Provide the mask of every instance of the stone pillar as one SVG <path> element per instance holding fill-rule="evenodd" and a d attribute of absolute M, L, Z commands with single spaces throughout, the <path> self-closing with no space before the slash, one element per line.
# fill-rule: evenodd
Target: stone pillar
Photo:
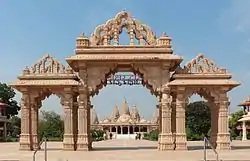
<path fill-rule="evenodd" d="M 161 132 L 159 136 L 158 149 L 159 150 L 163 151 L 168 150 L 174 150 L 174 145 L 172 133 L 171 129 L 171 101 L 170 88 L 166 87 L 163 87 L 161 101 L 161 122 Z"/>
<path fill-rule="evenodd" d="M 121 126 L 121 134 L 123 134 L 123 126 Z"/>
<path fill-rule="evenodd" d="M 77 99 L 78 95 L 74 95 L 73 98 L 73 128 L 74 144 L 74 150 L 78 149 L 77 148 L 77 143 L 78 127 L 78 101 Z"/>
<path fill-rule="evenodd" d="M 161 100 L 161 96 L 157 96 L 157 99 L 158 105 L 156 105 L 156 108 L 158 108 L 159 114 L 158 113 L 159 119 L 159 133 L 161 133 L 162 129 L 161 130 L 162 126 L 162 117 L 161 119 L 162 115 Z"/>
<path fill-rule="evenodd" d="M 128 130 L 128 134 L 130 134 L 130 126 L 127 126 Z"/>
<path fill-rule="evenodd" d="M 118 133 L 118 128 L 119 127 L 115 126 L 116 130 L 116 136 Z"/>
<path fill-rule="evenodd" d="M 216 148 L 220 150 L 227 150 L 231 149 L 230 144 L 230 139 L 229 126 L 228 115 L 229 117 L 229 112 L 228 108 L 229 104 L 228 99 L 226 93 L 226 92 L 222 91 L 224 92 L 220 94 L 219 101 L 218 118 L 218 127 L 217 142 L 217 146 Z"/>
<path fill-rule="evenodd" d="M 90 110 L 88 104 L 88 91 L 87 87 L 83 86 L 81 87 L 79 87 L 79 96 L 78 105 L 79 103 L 78 110 L 78 137 L 77 146 L 77 150 L 83 151 L 87 151 L 91 150 L 91 146 L 92 146 L 91 142 L 90 127 Z"/>
<path fill-rule="evenodd" d="M 247 134 L 246 125 L 246 121 L 243 121 L 242 124 L 242 133 L 243 133 L 242 137 L 242 141 L 248 140 L 247 139 Z"/>
<path fill-rule="evenodd" d="M 185 98 L 184 91 L 177 91 L 176 102 L 176 135 L 175 133 L 176 141 L 176 145 L 175 149 L 178 150 L 187 150 L 187 142 L 186 135 L 185 118 Z"/>
<path fill-rule="evenodd" d="M 30 98 L 31 102 L 30 101 L 31 109 L 31 144 L 32 150 L 35 150 L 39 148 L 38 146 L 39 142 L 38 133 L 38 119 L 39 119 L 38 117 L 39 111 L 38 111 L 41 106 L 41 100 L 39 103 L 38 100 L 34 97 L 32 97 Z"/>
<path fill-rule="evenodd" d="M 210 102 L 209 103 L 209 104 L 211 112 L 211 127 L 210 140 L 211 144 L 212 142 L 213 147 L 216 147 L 217 136 L 218 130 L 218 106 L 215 105 L 217 104 Z"/>
<path fill-rule="evenodd" d="M 173 130 L 171 130 L 173 137 L 173 141 L 175 144 L 175 138 L 176 140 L 175 136 L 176 132 L 176 94 L 172 94 L 172 99 L 171 106 L 172 110 L 170 111 L 172 111 L 171 116 L 171 129 Z"/>
<path fill-rule="evenodd" d="M 28 90 L 22 90 L 21 107 L 21 128 L 20 141 L 20 150 L 31 150 L 31 145 L 30 126 L 31 122 L 30 113 L 30 102 L 29 97 Z"/>
<path fill-rule="evenodd" d="M 74 150 L 74 143 L 73 126 L 73 92 L 71 88 L 70 87 L 68 88 L 64 88 L 63 102 L 64 112 L 64 131 L 63 146 L 63 150 Z"/>

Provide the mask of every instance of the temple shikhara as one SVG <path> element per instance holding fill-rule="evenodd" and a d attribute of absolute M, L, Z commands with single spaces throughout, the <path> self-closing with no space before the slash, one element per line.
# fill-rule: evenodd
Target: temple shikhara
<path fill-rule="evenodd" d="M 110 116 L 98 122 L 98 118 L 96 112 L 94 108 L 91 108 L 91 125 L 93 129 L 99 129 L 103 130 L 107 133 L 112 133 L 115 139 L 116 138 L 123 138 L 123 137 L 135 139 L 135 137 L 137 133 L 141 133 L 141 134 L 149 132 L 152 130 L 158 129 L 159 121 L 159 112 L 157 108 L 156 110 L 150 121 L 149 120 L 145 120 L 140 114 L 136 106 L 131 106 L 133 107 L 129 108 L 126 100 L 124 100 L 121 107 L 120 112 L 118 106 L 115 106 Z"/>
<path fill-rule="evenodd" d="M 230 149 L 230 136 L 228 128 L 229 103 L 228 92 L 241 84 L 230 79 L 232 76 L 225 68 L 218 66 L 215 62 L 208 58 L 203 54 L 199 54 L 193 59 L 186 64 L 182 64 L 183 58 L 175 54 L 172 48 L 172 40 L 164 31 L 162 35 L 156 35 L 148 25 L 142 23 L 133 17 L 126 11 L 121 11 L 111 19 L 95 28 L 92 34 L 88 36 L 83 34 L 76 38 L 76 46 L 73 55 L 66 58 L 66 63 L 61 63 L 49 54 L 47 54 L 36 63 L 30 67 L 26 67 L 16 81 L 12 82 L 11 86 L 21 92 L 21 123 L 20 150 L 33 150 L 38 148 L 38 112 L 43 100 L 53 94 L 59 96 L 64 113 L 64 127 L 63 150 L 80 150 L 87 151 L 92 149 L 91 126 L 91 97 L 98 95 L 100 89 L 104 88 L 108 84 L 107 79 L 113 74 L 120 72 L 131 72 L 142 77 L 142 85 L 150 91 L 157 99 L 159 121 L 154 123 L 158 124 L 159 130 L 158 150 L 162 151 L 173 150 L 187 150 L 187 143 L 185 121 L 185 114 L 188 98 L 196 93 L 206 99 L 211 109 L 211 135 L 210 140 L 214 147 L 221 150 Z M 131 107 L 129 115 L 127 109 L 122 108 L 118 115 L 118 109 L 112 119 L 103 120 L 96 125 L 105 128 L 109 128 L 116 133 L 133 132 L 140 130 L 149 130 L 150 123 L 139 117 L 136 112 L 136 108 Z M 121 44 L 119 39 L 122 32 L 127 32 L 129 44 Z M 129 122 L 137 121 L 138 126 L 130 126 Z"/>

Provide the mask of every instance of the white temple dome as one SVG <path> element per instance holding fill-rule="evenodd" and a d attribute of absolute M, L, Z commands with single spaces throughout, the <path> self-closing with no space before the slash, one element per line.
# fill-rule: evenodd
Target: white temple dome
<path fill-rule="evenodd" d="M 156 120 L 157 121 L 159 117 L 159 113 L 157 116 L 157 112 L 159 111 L 156 111 L 156 113 L 153 119 L 150 121 L 148 121 L 145 119 L 141 118 L 138 110 L 136 106 L 133 106 L 130 111 L 126 100 L 124 100 L 122 104 L 122 107 L 120 112 L 118 106 L 114 106 L 111 116 L 106 118 L 99 122 L 105 124 L 110 123 L 114 124 L 119 123 L 127 123 L 131 124 L 138 123 L 146 123 L 151 124 L 151 122 L 156 122 L 152 120 Z"/>
<path fill-rule="evenodd" d="M 147 123 L 147 120 L 143 119 L 142 120 L 141 118 L 140 123 Z"/>
<path fill-rule="evenodd" d="M 126 114 L 121 115 L 118 119 L 117 122 L 122 123 L 128 123 L 131 119 L 130 115 Z"/>
<path fill-rule="evenodd" d="M 102 123 L 109 123 L 110 121 L 111 120 L 107 118 L 105 119 L 104 119 Z"/>

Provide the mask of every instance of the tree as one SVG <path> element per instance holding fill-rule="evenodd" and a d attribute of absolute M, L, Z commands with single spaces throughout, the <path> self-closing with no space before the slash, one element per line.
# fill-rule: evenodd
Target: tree
<path fill-rule="evenodd" d="M 229 119 L 229 127 L 231 131 L 231 134 L 233 138 L 237 137 L 239 135 L 239 131 L 237 130 L 237 126 L 239 126 L 240 122 L 237 121 L 242 118 L 244 114 L 244 111 L 243 110 L 239 110 L 239 111 L 232 113 Z"/>
<path fill-rule="evenodd" d="M 47 112 L 45 111 L 41 111 L 41 119 L 39 121 L 38 134 L 40 139 L 44 137 L 52 139 L 59 139 L 59 140 L 63 138 L 64 128 L 64 124 L 63 120 L 62 120 L 60 115 L 55 113 L 56 112 L 51 111 Z"/>
<path fill-rule="evenodd" d="M 187 127 L 188 135 L 190 135 L 191 140 L 197 140 L 202 139 L 202 137 L 206 136 L 211 126 L 211 114 L 210 109 L 206 102 L 202 101 L 199 101 L 195 102 L 188 104 L 186 111 L 186 123 Z M 196 136 L 191 136 L 191 135 L 195 135 Z"/>
<path fill-rule="evenodd" d="M 10 136 L 15 138 L 19 136 L 21 132 L 21 118 L 17 116 L 14 116 L 10 118 L 9 121 L 7 128 L 8 133 L 9 131 Z"/>
<path fill-rule="evenodd" d="M 14 100 L 13 98 L 14 98 L 16 94 L 13 88 L 12 88 L 5 83 L 0 83 L 0 97 L 2 102 L 8 104 L 9 106 L 5 109 L 5 113 L 8 119 L 12 116 L 13 116 L 17 115 L 19 110 L 20 110 L 20 106 L 18 105 L 17 101 Z"/>

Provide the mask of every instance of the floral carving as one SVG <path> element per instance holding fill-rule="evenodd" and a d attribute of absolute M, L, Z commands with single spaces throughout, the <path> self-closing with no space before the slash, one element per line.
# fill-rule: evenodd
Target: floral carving
<path fill-rule="evenodd" d="M 199 54 L 196 58 L 191 61 L 184 66 L 184 70 L 189 73 L 212 73 L 225 74 L 226 72 L 226 70 L 222 68 L 217 67 L 215 63 L 211 60 L 207 58 L 202 54 Z"/>
<path fill-rule="evenodd" d="M 38 62 L 33 65 L 30 69 L 26 68 L 25 69 L 25 74 L 59 74 L 68 73 L 72 73 L 72 69 L 68 68 L 66 70 L 65 66 L 56 60 L 48 54 L 49 55 L 46 55 Z"/>
<path fill-rule="evenodd" d="M 156 43 L 156 37 L 154 33 L 150 27 L 146 25 L 141 23 L 137 20 L 133 18 L 132 17 L 129 13 L 125 11 L 120 11 L 115 17 L 115 18 L 109 20 L 104 24 L 97 26 L 93 34 L 91 34 L 90 41 L 91 45 L 110 45 L 110 41 L 113 40 L 114 44 L 112 45 L 119 45 L 119 36 L 122 32 L 124 27 L 130 38 L 130 45 L 134 45 L 134 38 L 136 38 L 141 46 L 143 42 L 148 45 L 155 45 Z"/>

